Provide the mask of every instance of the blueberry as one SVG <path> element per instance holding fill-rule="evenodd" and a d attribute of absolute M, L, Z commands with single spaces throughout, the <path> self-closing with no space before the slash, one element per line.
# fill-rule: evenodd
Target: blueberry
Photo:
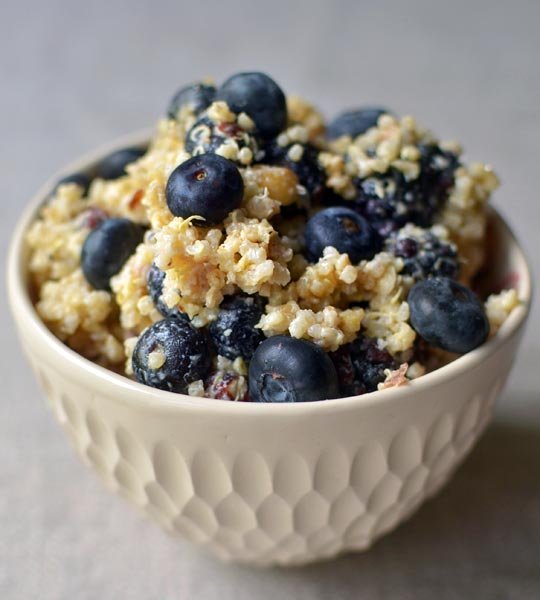
<path fill-rule="evenodd" d="M 249 369 L 249 391 L 252 400 L 256 402 L 301 402 L 322 400 L 337 397 L 339 393 L 338 378 L 335 368 L 329 356 L 321 348 L 310 342 L 285 336 L 275 336 L 267 339 L 259 345 L 252 358 Z"/>
<path fill-rule="evenodd" d="M 385 249 L 396 256 L 402 258 L 404 266 L 402 273 L 409 275 L 416 281 L 434 276 L 456 277 L 459 271 L 459 264 L 456 245 L 441 238 L 432 230 L 424 230 L 416 231 L 405 226 L 405 228 L 387 238 Z"/>
<path fill-rule="evenodd" d="M 437 144 L 423 144 L 419 146 L 421 156 L 420 159 L 420 175 L 417 181 L 421 188 L 421 193 L 427 197 L 428 202 L 431 195 L 436 198 L 430 201 L 440 205 L 441 198 L 445 200 L 445 195 L 454 183 L 454 175 L 455 171 L 460 165 L 458 157 L 454 153 L 441 149 Z"/>
<path fill-rule="evenodd" d="M 381 249 L 381 240 L 378 234 L 363 217 L 351 209 L 344 207 L 332 207 L 321 210 L 308 220 L 304 231 L 305 241 L 308 259 L 314 263 L 322 256 L 325 248 L 331 246 L 335 248 L 341 253 L 347 253 L 352 263 L 357 263 L 364 259 L 371 259 Z"/>
<path fill-rule="evenodd" d="M 87 193 L 89 188 L 92 180 L 90 176 L 84 173 L 80 172 L 76 172 L 60 179 L 57 183 L 54 189 L 53 193 L 57 191 L 57 190 L 60 185 L 71 184 L 75 184 L 81 188 L 83 192 L 84 197 Z"/>
<path fill-rule="evenodd" d="M 218 316 L 209 326 L 209 334 L 219 354 L 233 360 L 239 357 L 250 360 L 258 345 L 265 339 L 261 330 L 255 327 L 263 313 L 263 307 L 260 298 L 237 296 L 222 302 Z"/>
<path fill-rule="evenodd" d="M 169 208 L 174 215 L 186 218 L 196 215 L 204 219 L 203 223 L 194 223 L 205 227 L 217 224 L 223 221 L 231 211 L 239 207 L 243 197 L 243 179 L 237 167 L 230 161 L 216 154 L 204 154 L 189 159 L 176 168 L 171 174 L 166 185 L 166 199 Z"/>
<path fill-rule="evenodd" d="M 266 74 L 259 72 L 245 72 L 236 74 L 227 79 L 218 90 L 217 95 L 218 99 L 225 101 L 233 112 L 238 113 L 244 112 L 253 120 L 258 132 L 263 138 L 268 139 L 275 136 L 286 127 L 287 119 L 287 111 L 285 95 L 279 86 Z"/>
<path fill-rule="evenodd" d="M 169 104 L 167 111 L 168 118 L 176 119 L 181 108 L 185 106 L 190 106 L 195 114 L 198 115 L 203 111 L 214 101 L 216 93 L 215 86 L 202 83 L 195 83 L 191 85 L 183 87 L 175 93 Z"/>
<path fill-rule="evenodd" d="M 340 385 L 340 390 L 343 396 L 359 395 L 377 390 L 378 384 L 385 380 L 385 369 L 397 369 L 398 364 L 387 351 L 378 347 L 376 339 L 360 336 L 351 343 L 341 347 L 330 355 L 338 373 Z"/>
<path fill-rule="evenodd" d="M 204 334 L 186 321 L 171 316 L 155 323 L 143 332 L 139 338 L 135 347 L 132 358 L 132 365 L 134 374 L 138 382 L 157 388 L 175 392 L 184 393 L 191 382 L 204 378 L 210 370 L 211 362 L 211 355 Z M 152 367 L 152 359 L 157 361 Z"/>
<path fill-rule="evenodd" d="M 326 173 L 319 164 L 318 159 L 318 150 L 310 144 L 302 144 L 303 149 L 301 158 L 295 161 L 290 158 L 288 152 L 293 144 L 283 147 L 273 140 L 265 148 L 265 162 L 272 165 L 277 165 L 286 167 L 290 169 L 296 174 L 301 185 L 305 187 L 311 199 L 316 202 L 321 201 L 323 197 L 328 191 L 326 187 Z"/>
<path fill-rule="evenodd" d="M 482 304 L 471 290 L 448 278 L 442 277 L 436 277 L 417 282 L 411 289 L 408 296 L 411 323 L 416 332 L 426 341 L 432 345 L 448 351 L 462 354 L 468 352 L 483 343 L 487 338 L 489 331 L 489 323 Z"/>
<path fill-rule="evenodd" d="M 126 174 L 126 166 L 135 161 L 145 154 L 146 149 L 142 148 L 133 147 L 129 148 L 125 148 L 114 152 L 105 157 L 97 167 L 97 176 L 106 180 L 114 180 Z"/>
<path fill-rule="evenodd" d="M 368 129 L 377 125 L 378 118 L 384 114 L 391 114 L 386 108 L 368 107 L 364 108 L 346 111 L 340 114 L 328 125 L 326 134 L 328 139 L 332 140 L 346 135 L 354 138 L 361 134 L 365 133 Z"/>
<path fill-rule="evenodd" d="M 125 218 L 110 218 L 102 221 L 89 233 L 83 245 L 81 253 L 81 266 L 86 279 L 97 290 L 110 290 L 109 279 L 119 272 L 127 260 L 134 252 L 138 244 L 142 242 L 144 231 L 141 226 Z"/>
<path fill-rule="evenodd" d="M 157 309 L 164 317 L 175 316 L 179 318 L 188 319 L 187 315 L 179 310 L 177 307 L 169 308 L 162 299 L 163 284 L 166 274 L 153 263 L 150 268 L 147 277 L 147 289 Z"/>
<path fill-rule="evenodd" d="M 235 144 L 239 151 L 245 148 L 250 149 L 252 160 L 259 156 L 259 143 L 256 137 L 243 129 L 236 123 L 217 122 L 210 118 L 207 114 L 203 114 L 193 125 L 187 133 L 185 139 L 185 150 L 194 156 L 209 153 L 219 153 L 220 148 Z"/>

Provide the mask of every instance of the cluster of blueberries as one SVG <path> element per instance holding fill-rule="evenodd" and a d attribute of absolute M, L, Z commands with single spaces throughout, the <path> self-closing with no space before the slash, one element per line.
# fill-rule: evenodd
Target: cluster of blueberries
<path fill-rule="evenodd" d="M 172 99 L 167 115 L 174 120 L 184 106 L 189 106 L 198 118 L 186 137 L 186 148 L 194 155 L 171 172 L 166 188 L 166 201 L 173 216 L 198 217 L 192 224 L 203 227 L 219 225 L 231 211 L 239 207 L 243 196 L 243 180 L 236 163 L 214 152 L 229 137 L 254 151 L 257 162 L 286 166 L 294 170 L 313 203 L 323 207 L 308 220 L 304 231 L 306 259 L 315 263 L 329 245 L 348 255 L 353 263 L 371 258 L 383 248 L 404 258 L 405 269 L 416 281 L 408 296 L 412 326 L 426 343 L 453 352 L 466 353 L 486 340 L 489 328 L 482 304 L 470 290 L 453 280 L 459 268 L 454 247 L 432 236 L 422 240 L 393 238 L 394 232 L 409 222 L 425 227 L 429 226 L 452 184 L 458 158 L 434 144 L 421 147 L 420 177 L 408 183 L 397 170 L 356 180 L 357 198 L 347 202 L 326 188 L 325 177 L 317 161 L 317 149 L 306 142 L 300 161 L 291 161 L 275 138 L 287 125 L 286 98 L 279 86 L 266 74 L 256 72 L 235 74 L 219 87 L 199 83 L 182 88 Z M 148 276 L 148 290 L 163 318 L 140 335 L 132 360 L 136 380 L 151 386 L 184 393 L 190 383 L 210 375 L 213 351 L 232 360 L 240 356 L 249 363 L 249 399 L 261 402 L 297 402 L 330 398 L 373 391 L 384 378 L 384 370 L 398 366 L 390 355 L 377 347 L 376 342 L 362 336 L 330 355 L 310 342 L 285 336 L 265 338 L 255 326 L 265 310 L 262 297 L 240 295 L 224 299 L 216 320 L 205 330 L 193 328 L 186 314 L 166 306 L 161 297 L 165 274 L 153 264 Z M 143 239 L 145 229 L 125 218 L 103 218 L 89 234 L 82 248 L 81 265 L 86 278 L 95 289 L 110 290 L 109 283 Z M 375 125 L 380 115 L 389 111 L 378 108 L 365 108 L 342 113 L 326 128 L 328 140 L 345 135 L 355 137 Z M 205 111 L 214 100 L 224 100 L 233 112 L 247 114 L 254 123 L 254 130 L 248 134 L 237 126 L 225 127 L 215 124 Z M 125 173 L 125 167 L 145 153 L 143 149 L 129 147 L 105 158 L 92 175 L 112 180 Z M 148 355 L 159 348 L 166 360 L 159 369 L 149 368 Z M 79 173 L 60 181 L 78 183 L 86 192 L 92 177 Z"/>

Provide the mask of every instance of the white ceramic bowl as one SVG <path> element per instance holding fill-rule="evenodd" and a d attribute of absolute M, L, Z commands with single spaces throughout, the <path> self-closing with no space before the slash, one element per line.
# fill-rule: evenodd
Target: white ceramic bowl
<path fill-rule="evenodd" d="M 493 211 L 490 220 L 497 248 L 492 258 L 496 280 L 514 280 L 523 304 L 513 312 L 494 339 L 456 361 L 401 388 L 349 398 L 291 405 L 232 403 L 175 394 L 147 387 L 111 372 L 81 357 L 54 337 L 36 315 L 27 291 L 27 251 L 23 235 L 59 176 L 89 167 L 109 150 L 144 140 L 139 135 L 102 150 L 61 172 L 39 192 L 20 221 L 11 244 L 8 271 L 9 297 L 22 345 L 48 399 L 50 407 L 85 463 L 91 465 L 110 489 L 115 490 L 168 531 L 203 546 L 223 559 L 263 565 L 304 563 L 330 557 L 340 552 L 363 550 L 410 515 L 447 481 L 484 429 L 513 362 L 530 303 L 531 281 L 525 258 L 510 230 Z"/>

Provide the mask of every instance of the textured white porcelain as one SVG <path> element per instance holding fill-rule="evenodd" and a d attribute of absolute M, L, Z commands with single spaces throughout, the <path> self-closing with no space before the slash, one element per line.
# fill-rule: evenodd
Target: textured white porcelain
<path fill-rule="evenodd" d="M 326 558 L 341 552 L 363 550 L 410 515 L 446 482 L 483 431 L 513 362 L 530 303 L 531 281 L 525 258 L 510 230 L 494 212 L 490 218 L 498 250 L 492 261 L 496 280 L 512 279 L 524 304 L 514 311 L 495 338 L 473 352 L 403 388 L 374 393 L 358 397 L 292 405 L 234 403 L 188 397 L 146 387 L 91 363 L 60 343 L 38 319 L 26 290 L 27 251 L 23 237 L 39 206 L 49 194 L 56 177 L 40 191 L 21 220 L 11 244 L 8 269 L 9 298 L 22 345 L 48 399 L 50 407 L 84 462 L 92 466 L 109 488 L 119 493 L 168 531 L 203 546 L 222 559 L 258 564 L 299 564 Z M 63 174 L 91 166 L 103 150 L 65 170 Z M 117 147 L 142 141 L 142 136 L 123 140 Z"/>

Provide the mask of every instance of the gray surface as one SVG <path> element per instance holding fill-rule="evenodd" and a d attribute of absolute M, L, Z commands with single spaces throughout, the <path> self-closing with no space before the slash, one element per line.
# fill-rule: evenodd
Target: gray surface
<path fill-rule="evenodd" d="M 443 136 L 461 139 L 469 157 L 493 162 L 505 183 L 494 201 L 508 216 L 538 266 L 540 207 L 537 188 L 540 123 L 539 35 L 540 5 L 537 1 L 359 2 L 173 2 L 60 1 L 2 2 L 0 17 L 0 157 L 2 210 L 0 243 L 4 253 L 13 224 L 27 199 L 53 170 L 102 142 L 152 123 L 177 85 L 210 73 L 219 79 L 241 68 L 261 68 L 273 74 L 287 89 L 315 98 L 327 113 L 360 102 L 382 102 L 400 112 L 412 112 Z M 533 312 L 523 349 L 491 428 L 447 489 L 400 529 L 376 545 L 370 552 L 299 570 L 261 571 L 221 565 L 181 542 L 170 539 L 105 490 L 91 472 L 81 466 L 47 409 L 21 355 L 2 294 L 1 301 L 0 506 L 0 599 L 166 599 L 179 598 L 251 600 L 255 598 L 342 599 L 538 599 L 540 595 L 540 407 L 538 369 L 540 318 Z"/>

